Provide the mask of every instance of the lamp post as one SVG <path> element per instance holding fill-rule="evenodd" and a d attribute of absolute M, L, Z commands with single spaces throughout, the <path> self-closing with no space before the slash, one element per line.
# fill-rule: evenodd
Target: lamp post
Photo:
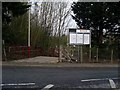
<path fill-rule="evenodd" d="M 29 6 L 28 17 L 28 58 L 30 58 L 30 45 L 31 47 L 30 42 L 30 8 Z"/>

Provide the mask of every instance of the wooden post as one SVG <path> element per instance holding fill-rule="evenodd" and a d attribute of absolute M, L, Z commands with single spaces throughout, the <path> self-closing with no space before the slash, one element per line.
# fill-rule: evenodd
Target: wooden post
<path fill-rule="evenodd" d="M 7 58 L 6 53 L 4 40 L 2 41 L 3 43 L 3 53 L 5 57 L 5 61 L 7 61 Z"/>
<path fill-rule="evenodd" d="M 58 49 L 60 49 L 59 54 L 59 62 L 62 62 L 62 46 L 60 44 L 60 48 Z"/>
<path fill-rule="evenodd" d="M 111 51 L 111 63 L 113 63 L 113 48 Z"/>
<path fill-rule="evenodd" d="M 81 46 L 81 64 L 83 61 L 83 56 L 82 45 Z"/>
<path fill-rule="evenodd" d="M 80 61 L 80 49 L 78 44 L 78 61 Z"/>
<path fill-rule="evenodd" d="M 97 63 L 98 61 L 98 54 L 99 50 L 97 46 L 97 48 L 96 59 Z"/>
<path fill-rule="evenodd" d="M 91 62 L 91 45 L 90 43 L 89 54 L 89 62 Z"/>

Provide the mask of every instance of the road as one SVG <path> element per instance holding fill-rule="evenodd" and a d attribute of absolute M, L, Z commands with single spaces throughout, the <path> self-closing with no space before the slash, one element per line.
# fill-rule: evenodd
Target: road
<path fill-rule="evenodd" d="M 22 66 L 16 67 L 18 66 L 3 66 L 2 71 L 2 83 L 4 84 L 27 83 L 35 83 L 35 85 L 42 87 L 43 87 L 50 84 L 62 86 L 80 86 L 81 81 L 95 79 L 100 79 L 113 78 L 117 78 L 119 74 L 118 69 L 117 67 L 90 67 L 92 68 L 86 67 L 68 67 L 34 67 Z"/>

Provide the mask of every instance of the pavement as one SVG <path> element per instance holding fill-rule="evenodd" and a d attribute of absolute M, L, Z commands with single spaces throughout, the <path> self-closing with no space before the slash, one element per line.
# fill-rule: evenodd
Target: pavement
<path fill-rule="evenodd" d="M 2 62 L 2 66 L 32 66 L 47 67 L 119 67 L 120 65 L 120 64 L 116 63 L 74 63 L 76 62 L 72 63 L 67 63 L 69 62 L 65 63 L 58 63 L 58 57 L 52 57 L 38 56 L 40 57 L 28 58 L 19 60 L 9 61 L 4 61 Z"/>
<path fill-rule="evenodd" d="M 19 62 L 32 63 L 57 63 L 58 62 L 58 58 L 56 57 L 50 57 L 41 56 L 37 57 L 29 58 L 24 59 L 11 61 L 12 62 Z"/>

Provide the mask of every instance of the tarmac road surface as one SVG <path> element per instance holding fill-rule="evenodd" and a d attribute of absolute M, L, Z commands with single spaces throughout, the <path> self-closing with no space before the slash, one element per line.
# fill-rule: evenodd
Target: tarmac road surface
<path fill-rule="evenodd" d="M 41 88 L 46 86 L 47 87 L 77 87 L 81 88 L 84 87 L 84 88 L 88 87 L 93 88 L 97 87 L 97 88 L 101 87 L 106 88 L 119 88 L 120 86 L 119 71 L 117 67 L 36 67 L 22 66 L 16 67 L 18 66 L 3 66 L 2 71 L 2 85 L 8 87 L 14 86 L 17 85 L 23 85 L 24 87 L 24 84 L 29 85 L 37 86 Z M 92 86 L 89 85 L 91 84 Z"/>

